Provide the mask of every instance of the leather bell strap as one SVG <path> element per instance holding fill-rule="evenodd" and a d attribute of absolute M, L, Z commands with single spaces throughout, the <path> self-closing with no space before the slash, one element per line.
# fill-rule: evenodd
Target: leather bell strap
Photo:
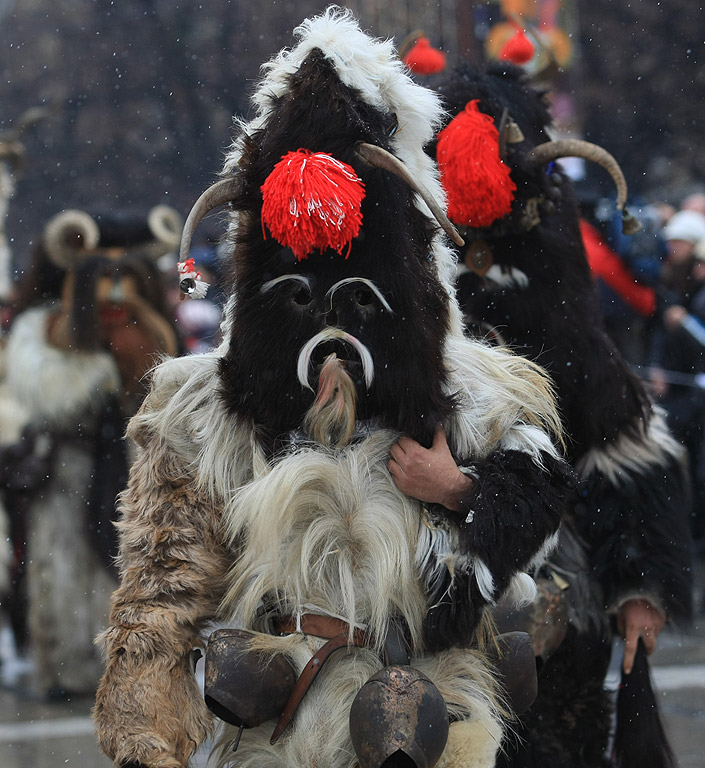
<path fill-rule="evenodd" d="M 304 696 L 327 660 L 335 651 L 349 646 L 364 647 L 370 644 L 370 635 L 357 627 L 353 631 L 352 642 L 349 642 L 349 626 L 346 622 L 336 618 L 313 614 L 303 614 L 298 624 L 295 617 L 276 619 L 272 622 L 273 629 L 280 634 L 300 632 L 329 639 L 312 657 L 301 672 L 270 739 L 271 744 L 275 743 L 289 724 Z"/>

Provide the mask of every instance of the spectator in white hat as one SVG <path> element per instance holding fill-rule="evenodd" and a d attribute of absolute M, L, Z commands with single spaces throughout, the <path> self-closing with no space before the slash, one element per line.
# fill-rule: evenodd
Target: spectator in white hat
<path fill-rule="evenodd" d="M 664 229 L 663 234 L 667 243 L 668 253 L 662 269 L 661 281 L 664 292 L 664 298 L 667 304 L 687 304 L 693 293 L 694 281 L 692 275 L 692 269 L 695 258 L 694 253 L 695 245 L 705 238 L 705 216 L 693 210 L 680 210 L 671 217 Z"/>
<path fill-rule="evenodd" d="M 676 214 L 680 219 L 670 231 L 669 244 L 670 254 L 686 254 L 684 264 L 690 267 L 680 295 L 666 296 L 660 324 L 652 332 L 649 375 L 653 392 L 667 412 L 668 423 L 675 435 L 688 451 L 694 499 L 691 521 L 691 532 L 696 542 L 705 543 L 705 389 L 703 385 L 705 381 L 705 236 L 694 242 L 689 241 L 699 224 L 697 218 L 685 218 L 682 214 L 689 213 L 700 216 L 693 212 L 682 211 Z"/>

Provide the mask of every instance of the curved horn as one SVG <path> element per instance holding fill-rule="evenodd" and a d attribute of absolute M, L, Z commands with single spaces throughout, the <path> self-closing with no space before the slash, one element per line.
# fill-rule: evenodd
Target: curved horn
<path fill-rule="evenodd" d="M 233 200 L 239 192 L 240 186 L 236 178 L 231 177 L 217 182 L 202 193 L 193 206 L 187 218 L 182 231 L 179 258 L 184 263 L 189 256 L 191 239 L 196 228 L 202 219 L 211 211 L 220 206 Z"/>
<path fill-rule="evenodd" d="M 506 134 L 509 117 L 509 111 L 506 106 L 502 111 L 498 127 L 499 141 L 499 157 L 503 162 L 506 158 Z"/>
<path fill-rule="evenodd" d="M 605 149 L 590 142 L 574 139 L 567 139 L 546 142 L 537 146 L 527 154 L 528 158 L 537 165 L 544 164 L 562 157 L 578 157 L 595 162 L 604 168 L 612 177 L 617 188 L 617 207 L 622 213 L 622 229 L 625 234 L 633 234 L 641 228 L 640 222 L 628 212 L 625 206 L 627 197 L 627 184 L 622 171 L 615 158 Z"/>
<path fill-rule="evenodd" d="M 86 212 L 78 209 L 68 209 L 52 217 L 45 226 L 42 237 L 44 247 L 51 261 L 62 269 L 67 270 L 74 268 L 81 258 L 100 244 L 100 230 L 98 224 L 94 218 Z"/>
<path fill-rule="evenodd" d="M 39 106 L 30 108 L 23 112 L 19 119 L 16 127 L 14 127 L 14 132 L 17 138 L 21 138 L 28 129 L 51 115 L 53 111 L 52 107 Z"/>
<path fill-rule="evenodd" d="M 413 179 L 409 171 L 403 163 L 395 156 L 381 147 L 363 142 L 358 142 L 356 146 L 356 152 L 360 158 L 371 166 L 378 167 L 393 173 L 401 178 L 415 191 L 420 195 L 440 225 L 452 240 L 460 247 L 465 244 L 463 239 L 429 191 Z"/>
<path fill-rule="evenodd" d="M 150 230 L 156 239 L 170 249 L 174 249 L 178 247 L 180 243 L 180 237 L 183 225 L 183 219 L 180 213 L 170 206 L 161 204 L 153 207 L 149 212 L 147 219 Z"/>
<path fill-rule="evenodd" d="M 397 54 L 399 59 L 403 60 L 404 56 L 408 53 L 420 37 L 425 37 L 425 32 L 421 29 L 417 29 L 406 36 L 399 45 Z"/>
<path fill-rule="evenodd" d="M 11 129 L 0 133 L 0 161 L 10 161 L 14 173 L 19 173 L 22 169 L 26 152 L 21 140 L 25 132 L 38 122 L 51 114 L 51 109 L 47 107 L 36 107 L 25 110 L 19 118 L 16 125 L 13 125 Z"/>

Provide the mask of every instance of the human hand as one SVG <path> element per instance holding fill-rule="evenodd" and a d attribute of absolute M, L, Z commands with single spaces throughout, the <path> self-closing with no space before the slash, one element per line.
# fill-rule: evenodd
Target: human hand
<path fill-rule="evenodd" d="M 665 327 L 670 331 L 674 331 L 678 329 L 683 322 L 688 313 L 684 307 L 677 305 L 672 305 L 665 310 L 663 314 L 663 319 Z"/>
<path fill-rule="evenodd" d="M 654 366 L 649 369 L 649 379 L 651 392 L 655 398 L 660 398 L 666 395 L 669 387 L 664 371 L 659 367 Z"/>
<path fill-rule="evenodd" d="M 405 494 L 426 503 L 439 503 L 451 510 L 459 511 L 458 500 L 469 493 L 473 485 L 473 480 L 459 470 L 449 448 L 443 426 L 439 425 L 436 430 L 431 448 L 427 449 L 411 438 L 402 436 L 391 449 L 388 467 L 396 486 Z"/>
<path fill-rule="evenodd" d="M 625 674 L 631 674 L 639 638 L 643 640 L 647 654 L 651 654 L 655 650 L 658 636 L 665 625 L 665 616 L 644 599 L 632 599 L 627 601 L 620 607 L 617 618 L 617 627 L 625 642 L 625 648 L 623 666 Z"/>

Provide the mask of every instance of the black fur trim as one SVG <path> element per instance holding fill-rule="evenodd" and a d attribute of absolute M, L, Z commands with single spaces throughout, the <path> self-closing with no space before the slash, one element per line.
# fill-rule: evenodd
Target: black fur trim
<path fill-rule="evenodd" d="M 444 512 L 459 528 L 460 552 L 480 557 L 490 570 L 494 580 L 496 600 L 504 592 L 515 574 L 526 569 L 548 537 L 557 531 L 568 504 L 573 501 L 575 482 L 573 473 L 567 464 L 546 454 L 542 455 L 544 467 L 540 467 L 525 453 L 518 451 L 498 451 L 475 465 L 479 475 L 472 492 L 463 502 L 463 513 Z M 427 650 L 436 651 L 453 646 L 466 647 L 472 643 L 477 625 L 487 601 L 480 592 L 474 575 L 460 572 L 451 574 L 446 570 L 429 595 L 429 607 L 424 626 L 424 643 Z M 469 510 L 474 512 L 472 522 L 464 522 Z"/>
<path fill-rule="evenodd" d="M 480 593 L 475 580 L 471 574 L 463 573 L 456 573 L 453 579 L 446 568 L 441 579 L 429 597 L 429 605 L 423 626 L 423 636 L 424 650 L 433 653 L 453 647 L 470 647 L 475 639 L 475 632 L 479 623 L 486 602 Z"/>
<path fill-rule="evenodd" d="M 479 476 L 469 497 L 462 502 L 463 510 L 473 510 L 472 522 L 460 522 L 460 544 L 462 552 L 477 556 L 485 563 L 493 575 L 496 591 L 494 597 L 498 599 L 506 589 L 513 575 L 526 569 L 548 537 L 557 531 L 575 487 L 574 474 L 566 462 L 542 453 L 543 469 L 529 455 L 520 451 L 497 451 L 481 462 L 475 464 Z"/>
<path fill-rule="evenodd" d="M 612 605 L 621 595 L 639 591 L 659 595 L 671 620 L 688 623 L 692 616 L 692 579 L 690 537 L 688 526 L 687 485 L 686 469 L 674 458 L 669 463 L 623 478 L 622 485 L 616 486 L 599 473 L 594 473 L 581 485 L 581 502 L 576 506 L 576 518 L 583 537 L 590 549 L 590 563 L 604 590 L 606 605 Z"/>

